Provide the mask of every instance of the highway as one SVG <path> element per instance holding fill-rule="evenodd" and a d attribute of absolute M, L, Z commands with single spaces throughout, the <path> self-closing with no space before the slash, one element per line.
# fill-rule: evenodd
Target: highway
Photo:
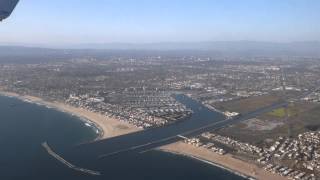
<path fill-rule="evenodd" d="M 181 102 L 185 104 L 194 111 L 194 114 L 190 117 L 180 122 L 167 126 L 159 128 L 151 129 L 134 133 L 116 137 L 88 144 L 83 144 L 72 149 L 69 155 L 76 157 L 80 155 L 83 157 L 86 156 L 90 159 L 96 159 L 107 158 L 112 156 L 116 156 L 122 153 L 133 153 L 147 151 L 154 148 L 178 141 L 182 139 L 178 135 L 189 137 L 197 135 L 210 130 L 214 130 L 242 121 L 244 121 L 262 114 L 284 106 L 288 104 L 287 102 L 280 102 L 267 107 L 264 107 L 236 118 L 227 119 L 220 113 L 210 110 L 201 104 L 183 95 L 180 95 L 176 98 Z"/>

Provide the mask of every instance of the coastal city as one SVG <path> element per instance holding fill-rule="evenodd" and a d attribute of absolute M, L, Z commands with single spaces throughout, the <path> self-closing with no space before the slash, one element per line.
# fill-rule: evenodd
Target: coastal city
<path fill-rule="evenodd" d="M 95 1 L 31 0 L 27 1 L 13 0 L 0 0 L 0 180 L 187 180 L 320 180 L 320 1 L 314 0 L 236 0 L 203 0 L 193 1 L 171 0 L 115 0 Z"/>
<path fill-rule="evenodd" d="M 134 89 L 119 93 L 111 92 L 108 94 L 104 93 L 95 97 L 93 97 L 87 94 L 78 96 L 74 95 L 70 95 L 70 96 L 65 102 L 73 106 L 87 109 L 93 112 L 101 113 L 109 117 L 114 117 L 122 121 L 127 122 L 136 126 L 136 127 L 144 129 L 154 127 L 160 127 L 184 118 L 191 115 L 192 111 L 188 109 L 182 104 L 178 102 L 173 98 L 169 92 L 163 92 L 155 90 L 147 90 L 144 88 L 138 90 Z"/>
<path fill-rule="evenodd" d="M 227 153 L 233 153 L 237 154 L 242 153 L 246 154 L 242 156 L 247 156 L 254 159 L 267 171 L 291 179 L 315 180 L 319 176 L 315 176 L 314 172 L 318 173 L 320 169 L 319 158 L 319 145 L 320 131 L 316 132 L 308 132 L 303 134 L 299 134 L 297 139 L 293 139 L 280 137 L 274 144 L 269 147 L 258 147 L 248 143 L 244 143 L 234 139 L 208 132 L 203 134 L 197 138 L 185 139 L 185 143 L 198 147 L 204 148 L 220 155 L 224 155 Z"/>
<path fill-rule="evenodd" d="M 59 102 L 75 108 L 79 108 L 102 116 L 106 119 L 113 119 L 120 122 L 127 123 L 141 130 L 145 129 L 166 127 L 174 124 L 181 123 L 194 115 L 192 108 L 178 100 L 176 96 L 181 94 L 201 104 L 210 111 L 218 112 L 224 116 L 227 122 L 243 118 L 254 113 L 258 114 L 246 120 L 234 123 L 190 137 L 185 137 L 181 140 L 198 148 L 205 148 L 221 156 L 229 154 L 245 162 L 256 165 L 265 171 L 274 174 L 290 179 L 317 179 L 320 175 L 319 152 L 319 108 L 320 66 L 318 58 L 307 58 L 299 59 L 293 56 L 290 60 L 280 57 L 256 57 L 243 61 L 244 57 L 232 58 L 206 56 L 180 56 L 162 53 L 156 56 L 146 56 L 142 53 L 131 57 L 115 56 L 110 57 L 97 54 L 89 58 L 85 57 L 67 57 L 63 60 L 52 62 L 45 59 L 40 63 L 5 63 L 0 66 L 0 86 L 2 91 L 37 97 L 50 102 Z M 258 112 L 265 107 L 275 107 L 269 111 Z"/>

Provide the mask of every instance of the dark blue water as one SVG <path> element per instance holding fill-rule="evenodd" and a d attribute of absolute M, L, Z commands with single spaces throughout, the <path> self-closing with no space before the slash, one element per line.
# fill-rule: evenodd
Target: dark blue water
<path fill-rule="evenodd" d="M 41 143 L 47 141 L 54 150 L 63 154 L 73 162 L 82 165 L 86 165 L 89 156 L 82 157 L 83 149 L 72 156 L 69 149 L 81 149 L 79 143 L 86 142 L 95 139 L 97 135 L 93 131 L 77 118 L 70 115 L 40 106 L 23 102 L 17 99 L 0 96 L 0 179 L 3 180 L 68 180 L 102 180 L 106 179 L 117 180 L 134 179 L 132 180 L 151 179 L 159 180 L 168 179 L 233 179 L 237 180 L 241 178 L 226 171 L 192 159 L 167 153 L 156 151 L 151 151 L 144 153 L 125 153 L 120 156 L 98 159 L 91 159 L 89 165 L 102 172 L 103 176 L 92 176 L 83 174 L 67 168 L 47 154 L 47 152 L 42 148 Z M 93 145 L 88 154 L 92 153 L 96 155 Z M 100 153 L 102 149 L 95 149 Z M 90 145 L 85 146 L 90 148 Z"/>
<path fill-rule="evenodd" d="M 104 155 L 128 149 L 150 143 L 151 142 L 160 142 L 155 144 L 155 148 L 163 143 L 168 143 L 177 141 L 179 139 L 176 135 L 183 135 L 194 130 L 216 122 L 222 121 L 226 118 L 222 114 L 212 111 L 205 107 L 200 103 L 184 95 L 176 95 L 177 100 L 184 104 L 189 108 L 193 110 L 192 116 L 171 125 L 163 127 L 141 131 L 108 139 L 93 143 L 94 144 L 83 145 L 75 149 L 71 149 L 71 155 L 80 156 L 88 156 L 88 159 L 93 159 L 98 156 L 105 154 Z M 147 150 L 139 148 L 138 150 L 142 151 Z M 148 146 L 147 148 L 152 148 L 153 143 L 150 147 Z M 163 142 L 161 140 L 167 140 Z"/>

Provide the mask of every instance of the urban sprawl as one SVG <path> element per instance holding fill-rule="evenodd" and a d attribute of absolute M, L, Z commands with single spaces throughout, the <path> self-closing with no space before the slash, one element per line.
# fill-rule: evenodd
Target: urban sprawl
<path fill-rule="evenodd" d="M 320 62 L 319 58 L 289 56 L 252 56 L 214 56 L 204 54 L 198 55 L 179 55 L 183 52 L 172 53 L 158 52 L 150 53 L 136 52 L 122 55 L 116 53 L 91 55 L 86 53 L 75 56 L 61 55 L 56 57 L 51 54 L 39 57 L 34 57 L 35 61 L 8 63 L 4 62 L 0 64 L 0 86 L 3 91 L 14 92 L 19 94 L 36 96 L 51 101 L 57 101 L 98 113 L 127 122 L 143 129 L 160 127 L 181 121 L 192 115 L 193 111 L 181 103 L 175 98 L 175 94 L 184 94 L 201 103 L 208 108 L 223 113 L 227 119 L 240 117 L 261 107 L 269 106 L 279 102 L 287 102 L 286 106 L 261 114 L 254 118 L 196 136 L 184 139 L 186 143 L 202 148 L 208 149 L 223 156 L 229 153 L 256 164 L 271 172 L 292 179 L 304 179 L 308 180 L 320 178 Z"/>

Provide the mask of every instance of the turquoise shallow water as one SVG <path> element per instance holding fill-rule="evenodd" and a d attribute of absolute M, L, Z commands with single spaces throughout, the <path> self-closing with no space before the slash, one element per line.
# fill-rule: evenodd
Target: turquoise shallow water
<path fill-rule="evenodd" d="M 116 180 L 135 179 L 139 180 L 144 179 L 153 179 L 157 180 L 170 179 L 181 179 L 185 180 L 190 179 L 218 179 L 244 179 L 229 172 L 195 160 L 188 158 L 158 151 L 151 151 L 142 154 L 138 153 L 133 153 L 97 161 L 94 166 L 104 174 L 101 176 L 91 176 L 79 173 L 67 168 L 47 154 L 47 153 L 41 145 L 42 142 L 47 141 L 54 150 L 62 154 L 65 149 L 70 149 L 70 145 L 75 147 L 80 143 L 92 140 L 97 136 L 91 128 L 86 126 L 76 117 L 43 106 L 27 103 L 17 99 L 0 96 L 0 179 L 3 180 L 58 180 L 97 180 L 112 179 Z M 77 157 L 77 162 L 83 162 L 78 166 L 86 166 L 85 161 L 81 161 L 81 157 Z"/>

